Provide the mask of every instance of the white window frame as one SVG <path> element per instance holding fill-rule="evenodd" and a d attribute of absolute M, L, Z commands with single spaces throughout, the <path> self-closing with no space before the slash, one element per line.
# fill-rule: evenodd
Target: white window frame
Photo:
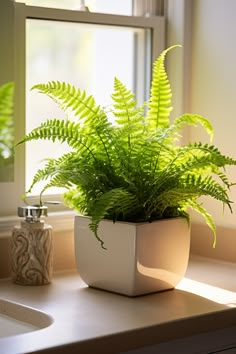
<path fill-rule="evenodd" d="M 164 16 L 128 16 L 94 13 L 60 9 L 28 6 L 23 3 L 14 3 L 15 16 L 14 17 L 14 35 L 15 43 L 14 52 L 15 102 L 15 142 L 19 141 L 25 134 L 25 39 L 26 19 L 29 18 L 75 22 L 108 25 L 126 26 L 150 29 L 152 34 L 152 62 L 166 46 L 165 39 L 165 20 Z M 0 204 L 0 235 L 11 229 L 16 220 L 17 207 L 23 203 L 21 197 L 25 190 L 25 146 L 21 145 L 16 148 L 14 165 L 15 171 L 15 178 L 14 182 L 8 183 L 0 183 L 0 190 L 1 200 L 5 202 Z M 50 207 L 51 212 L 51 216 L 55 222 L 57 228 L 62 231 L 64 229 L 72 226 L 72 217 L 75 212 L 66 210 L 62 204 L 61 207 Z M 39 200 L 32 197 L 27 199 L 30 204 L 36 204 Z M 54 199 L 58 200 L 58 196 L 50 196 L 44 198 L 45 201 Z M 64 222 L 64 228 L 61 226 Z"/>

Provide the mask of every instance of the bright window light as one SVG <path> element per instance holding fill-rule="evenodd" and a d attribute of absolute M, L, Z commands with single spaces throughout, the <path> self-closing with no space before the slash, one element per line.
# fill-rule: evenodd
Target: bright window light
<path fill-rule="evenodd" d="M 219 287 L 214 286 L 187 278 L 183 278 L 180 283 L 176 286 L 176 290 L 177 289 L 193 293 L 194 294 L 198 295 L 207 299 L 223 305 L 225 305 L 229 307 L 236 307 L 236 293 Z"/>
<path fill-rule="evenodd" d="M 137 84 L 139 75 L 144 80 L 148 76 L 144 76 L 145 58 L 147 51 L 145 41 L 147 30 L 137 28 L 67 22 L 27 19 L 26 34 L 26 132 L 30 131 L 48 118 L 65 118 L 63 112 L 59 110 L 55 103 L 46 96 L 30 90 L 33 85 L 40 83 L 45 83 L 52 80 L 65 81 L 83 89 L 89 94 L 93 94 L 98 104 L 102 106 L 108 106 L 111 102 L 110 96 L 113 90 L 113 83 L 115 75 L 128 87 L 133 91 L 137 91 L 137 87 L 145 87 L 144 81 Z M 29 142 L 26 147 L 26 189 L 30 186 L 33 176 L 38 169 L 43 166 L 42 161 L 45 157 L 56 157 L 66 152 L 64 143 L 56 145 L 49 142 L 42 142 Z M 145 92 L 137 93 L 143 102 L 145 98 Z M 34 195 L 40 192 L 42 186 L 38 185 L 38 189 L 33 190 Z M 47 193 L 57 194 L 59 190 L 51 189 Z M 136 54 L 141 45 L 143 56 Z"/>

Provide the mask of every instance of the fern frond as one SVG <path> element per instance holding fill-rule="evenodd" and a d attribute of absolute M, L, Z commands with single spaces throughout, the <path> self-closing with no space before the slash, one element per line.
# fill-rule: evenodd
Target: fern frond
<path fill-rule="evenodd" d="M 228 189 L 233 185 L 234 185 L 234 184 L 230 182 L 228 177 L 225 173 L 220 170 L 218 169 L 220 168 L 215 167 L 213 170 L 213 171 L 219 178 L 222 182 Z"/>
<path fill-rule="evenodd" d="M 71 113 L 80 120 L 80 123 L 75 123 L 71 122 L 71 126 L 69 127 L 60 120 L 52 120 L 47 122 L 52 124 L 41 126 L 41 130 L 34 130 L 35 135 L 33 139 L 37 139 L 37 133 L 40 139 L 48 138 L 51 134 L 51 140 L 56 139 L 62 141 L 66 141 L 73 149 L 77 149 L 83 146 L 89 149 L 90 146 L 96 146 L 96 150 L 100 150 L 100 152 L 104 153 L 109 160 L 109 146 L 111 131 L 111 124 L 108 120 L 106 113 L 97 105 L 92 95 L 87 95 L 85 91 L 82 91 L 69 84 L 53 81 L 46 84 L 35 85 L 32 89 L 37 89 L 38 91 L 47 95 L 52 99 L 66 112 Z"/>
<path fill-rule="evenodd" d="M 65 188 L 69 189 L 69 188 L 73 187 L 73 185 L 68 179 L 66 172 L 65 173 L 55 174 L 55 176 L 50 177 L 50 181 L 46 184 L 43 187 L 40 192 L 40 202 L 42 202 L 42 197 L 46 190 L 47 190 L 53 187 L 61 188 Z"/>
<path fill-rule="evenodd" d="M 126 87 L 119 79 L 115 77 L 114 82 L 114 91 L 111 97 L 112 97 L 113 101 L 113 106 L 114 108 L 113 113 L 116 118 L 116 123 L 121 126 L 123 127 L 130 124 L 134 121 L 136 122 L 140 122 L 140 120 L 143 124 L 143 116 L 140 115 L 140 110 L 136 108 L 137 103 L 132 92 L 126 88 Z"/>
<path fill-rule="evenodd" d="M 81 192 L 79 187 L 77 186 L 72 188 L 71 188 L 63 194 L 63 198 L 65 202 L 66 205 L 70 208 L 86 215 L 87 201 L 85 195 Z"/>
<path fill-rule="evenodd" d="M 136 143 L 142 136 L 144 126 L 143 117 L 143 109 L 138 108 L 136 107 L 137 103 L 132 92 L 126 88 L 124 84 L 119 80 L 115 76 L 114 83 L 114 91 L 112 95 L 113 103 L 114 108 L 113 113 L 116 119 L 115 120 L 119 128 L 119 135 L 118 137 L 124 146 L 125 141 L 130 155 L 130 150 L 134 147 Z"/>
<path fill-rule="evenodd" d="M 192 191 L 196 193 L 198 197 L 205 195 L 211 196 L 213 198 L 222 202 L 222 203 L 227 205 L 232 212 L 231 204 L 230 206 L 231 202 L 228 197 L 226 189 L 213 179 L 213 177 L 209 175 L 205 177 L 204 177 L 200 175 L 198 176 L 189 174 L 185 177 L 181 178 L 179 183 L 185 188 L 191 188 Z"/>
<path fill-rule="evenodd" d="M 48 161 L 46 165 L 45 165 L 43 169 L 39 169 L 35 175 L 34 176 L 30 186 L 26 192 L 26 194 L 31 193 L 34 186 L 39 182 L 45 180 L 54 173 L 55 169 L 55 163 L 54 159 L 48 159 Z"/>
<path fill-rule="evenodd" d="M 213 145 L 205 144 L 199 142 L 191 144 L 181 147 L 175 149 L 175 155 L 173 159 L 169 163 L 163 172 L 167 173 L 169 170 L 170 174 L 174 173 L 176 177 L 184 173 L 192 171 L 193 172 L 201 172 L 201 173 L 205 171 L 209 173 L 212 172 L 216 174 L 220 177 L 220 173 L 219 167 L 223 167 L 227 165 L 235 165 L 236 161 L 232 158 L 224 155 Z"/>
<path fill-rule="evenodd" d="M 81 91 L 80 89 L 73 86 L 64 82 L 52 81 L 45 84 L 39 84 L 32 87 L 32 89 L 36 89 L 40 92 L 45 94 L 53 100 L 66 112 L 70 114 L 72 112 L 74 116 L 80 121 L 81 125 L 81 134 L 89 136 L 90 134 L 97 137 L 96 130 L 100 131 L 103 130 L 108 132 L 111 125 L 104 111 L 100 106 L 96 104 L 94 97 L 91 95 L 87 95 L 86 91 Z M 76 131 L 76 126 L 72 129 Z"/>
<path fill-rule="evenodd" d="M 43 181 L 50 179 L 50 185 L 48 182 L 47 187 L 45 186 L 41 192 L 41 194 L 47 189 L 51 187 L 59 186 L 59 177 L 61 180 L 60 185 L 65 188 L 69 188 L 72 186 L 70 173 L 71 175 L 71 169 L 65 169 L 64 162 L 68 160 L 71 154 L 70 152 L 69 154 L 65 154 L 61 157 L 57 159 L 47 159 L 44 168 L 38 170 L 36 174 L 34 176 L 31 184 L 26 193 L 26 194 L 31 193 L 35 185 L 40 182 Z M 54 183 L 56 180 L 53 179 L 57 176 L 57 182 L 55 185 Z"/>
<path fill-rule="evenodd" d="M 65 142 L 71 147 L 75 150 L 76 149 L 78 153 L 84 153 L 85 151 L 93 158 L 95 158 L 91 145 L 90 140 L 90 136 L 84 135 L 81 134 L 79 125 L 71 121 L 67 120 L 66 121 L 57 119 L 51 119 L 53 120 L 48 120 L 40 125 L 40 126 L 34 129 L 28 134 L 20 141 L 19 141 L 17 145 L 30 141 L 35 140 L 48 140 L 54 142 L 57 140 L 63 143 Z"/>
<path fill-rule="evenodd" d="M 152 141 L 156 143 L 159 147 L 156 153 L 155 166 L 154 171 L 157 167 L 160 169 L 168 163 L 173 164 L 175 154 L 175 159 L 179 159 L 184 156 L 184 163 L 188 162 L 190 157 L 192 157 L 193 151 L 191 151 L 193 148 L 190 144 L 183 148 L 178 150 L 173 144 L 174 140 L 178 137 L 178 131 L 183 128 L 186 124 L 195 125 L 199 122 L 209 134 L 211 139 L 213 138 L 213 128 L 209 121 L 206 118 L 199 115 L 189 114 L 185 114 L 178 118 L 170 126 L 161 129 L 152 137 Z M 195 154 L 197 150 L 202 150 L 205 155 L 209 149 L 208 153 L 212 154 L 213 152 L 206 143 L 203 148 L 203 144 L 199 144 L 194 146 Z M 170 159 L 170 152 L 171 152 L 173 159 Z"/>
<path fill-rule="evenodd" d="M 113 216 L 113 220 L 115 221 L 119 214 L 126 214 L 128 210 L 129 212 L 135 207 L 137 202 L 136 197 L 127 191 L 121 188 L 118 188 L 111 190 L 106 193 L 102 194 L 101 197 L 96 200 L 92 203 L 91 212 L 91 216 L 92 220 L 89 226 L 94 233 L 97 238 L 101 243 L 101 244 L 104 249 L 103 242 L 99 237 L 98 234 L 98 227 L 100 220 L 106 217 L 107 213 L 114 209 Z"/>
<path fill-rule="evenodd" d="M 74 86 L 68 83 L 56 81 L 52 81 L 45 84 L 38 84 L 33 86 L 31 90 L 37 90 L 41 93 L 45 94 L 58 104 L 64 111 L 68 112 L 73 112 L 74 116 L 79 116 L 81 119 L 86 117 L 86 120 L 88 120 L 92 117 L 99 115 L 100 111 L 100 106 L 97 106 L 94 99 L 92 95 L 87 95 L 85 91 L 82 91 Z"/>
<path fill-rule="evenodd" d="M 212 142 L 214 133 L 212 124 L 210 122 L 208 119 L 200 115 L 194 114 L 189 114 L 184 114 L 181 116 L 175 119 L 172 126 L 171 125 L 170 130 L 178 130 L 182 129 L 185 125 L 191 125 L 195 126 L 200 123 L 209 135 L 210 137 L 210 142 L 211 140 Z"/>
<path fill-rule="evenodd" d="M 69 145 L 73 147 L 76 143 L 78 139 L 79 135 L 79 125 L 69 120 L 52 119 L 48 119 L 39 126 L 34 129 L 28 134 L 26 134 L 24 138 L 20 141 L 19 141 L 17 145 L 24 143 L 28 141 L 45 139 L 43 140 L 51 140 L 54 142 L 57 140 L 62 142 L 66 141 Z"/>
<path fill-rule="evenodd" d="M 172 109 L 171 104 L 171 96 L 172 96 L 170 84 L 167 75 L 165 68 L 165 58 L 167 53 L 172 49 L 180 46 L 176 45 L 164 50 L 154 63 L 153 66 L 153 75 L 151 87 L 150 92 L 150 97 L 149 101 L 147 105 L 148 109 L 146 120 L 151 131 L 155 131 L 160 128 L 169 126 L 169 116 Z"/>
<path fill-rule="evenodd" d="M 132 92 L 126 88 L 126 87 L 116 76 L 114 79 L 114 91 L 111 97 L 112 97 L 113 101 L 113 107 L 116 109 L 113 111 L 114 115 L 118 118 L 116 120 L 118 124 L 122 124 L 123 120 L 122 119 L 120 123 L 120 117 L 124 117 L 125 118 L 125 122 L 129 122 L 131 119 L 131 117 L 135 115 L 136 101 Z"/>
<path fill-rule="evenodd" d="M 180 207 L 191 200 L 194 200 L 199 197 L 205 195 L 210 196 L 215 199 L 220 201 L 228 206 L 231 211 L 231 202 L 228 197 L 226 189 L 213 179 L 212 177 L 208 175 L 204 177 L 200 175 L 199 176 L 192 174 L 188 174 L 177 178 L 174 176 L 166 175 L 166 180 L 162 175 L 162 184 L 158 182 L 158 188 L 155 182 L 153 188 L 150 192 L 149 196 L 145 203 L 145 205 L 148 211 L 149 215 L 154 214 L 159 214 L 163 217 L 166 209 L 174 206 L 178 206 Z"/>
<path fill-rule="evenodd" d="M 194 210 L 198 212 L 204 219 L 207 225 L 209 226 L 213 233 L 213 248 L 217 247 L 216 246 L 216 226 L 213 218 L 207 211 L 204 207 L 195 200 L 188 200 L 188 206 L 189 206 Z"/>

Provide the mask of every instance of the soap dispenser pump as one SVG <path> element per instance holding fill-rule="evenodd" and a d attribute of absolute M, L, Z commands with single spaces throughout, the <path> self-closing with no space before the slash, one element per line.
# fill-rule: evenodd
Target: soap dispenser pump
<path fill-rule="evenodd" d="M 24 218 L 19 225 L 15 226 L 12 233 L 11 254 L 12 278 L 15 283 L 22 285 L 43 285 L 51 283 L 52 271 L 52 249 L 53 245 L 52 232 L 52 227 L 44 222 L 41 218 L 41 216 L 47 216 L 47 206 L 31 205 L 33 206 L 22 206 L 18 207 L 18 216 Z"/>

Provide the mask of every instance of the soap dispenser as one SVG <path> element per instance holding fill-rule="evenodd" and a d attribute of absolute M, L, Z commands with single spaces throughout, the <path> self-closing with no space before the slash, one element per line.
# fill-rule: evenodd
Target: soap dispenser
<path fill-rule="evenodd" d="M 18 216 L 24 218 L 19 225 L 15 226 L 12 233 L 11 252 L 12 279 L 16 284 L 25 285 L 43 285 L 51 283 L 52 271 L 52 249 L 53 245 L 52 232 L 52 227 L 44 222 L 41 218 L 41 216 L 47 216 L 47 206 L 32 205 L 34 206 L 22 206 L 18 207 Z"/>

